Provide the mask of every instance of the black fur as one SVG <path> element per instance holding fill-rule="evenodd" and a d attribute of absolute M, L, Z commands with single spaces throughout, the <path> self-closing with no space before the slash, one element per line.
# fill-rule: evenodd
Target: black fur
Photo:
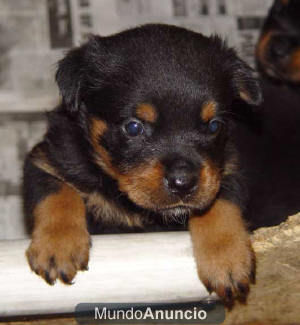
<path fill-rule="evenodd" d="M 283 221 L 289 216 L 295 214 L 300 211 L 300 202 L 299 198 L 300 188 L 300 153 L 299 149 L 300 145 L 300 134 L 299 130 L 300 120 L 300 111 L 299 107 L 300 93 L 296 92 L 295 89 L 273 83 L 268 80 L 264 79 L 262 83 L 262 88 L 264 96 L 264 101 L 261 107 L 254 124 L 260 128 L 258 129 L 249 128 L 249 119 L 246 123 L 240 133 L 244 135 L 239 137 L 239 150 L 241 154 L 243 168 L 250 195 L 248 205 L 244 215 L 249 222 L 251 230 L 259 227 L 276 225 Z"/>

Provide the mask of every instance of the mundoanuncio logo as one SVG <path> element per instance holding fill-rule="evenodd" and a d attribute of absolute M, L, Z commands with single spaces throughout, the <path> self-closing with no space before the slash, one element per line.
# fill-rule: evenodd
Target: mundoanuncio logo
<path fill-rule="evenodd" d="M 79 325 L 94 324 L 118 324 L 158 324 L 182 324 L 220 324 L 224 322 L 225 318 L 225 310 L 223 305 L 219 301 L 215 301 L 212 303 L 198 302 L 176 303 L 100 303 L 96 304 L 82 303 L 76 306 L 75 313 L 76 319 Z"/>

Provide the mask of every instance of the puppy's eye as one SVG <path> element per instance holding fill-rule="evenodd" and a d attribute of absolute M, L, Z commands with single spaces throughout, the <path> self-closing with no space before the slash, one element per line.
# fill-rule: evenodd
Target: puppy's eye
<path fill-rule="evenodd" d="M 128 136 L 134 137 L 140 135 L 144 132 L 144 129 L 142 123 L 136 120 L 131 120 L 125 124 L 124 129 Z"/>
<path fill-rule="evenodd" d="M 220 130 L 222 126 L 222 122 L 218 120 L 214 119 L 215 120 L 211 120 L 208 125 L 208 130 L 209 128 L 210 133 L 215 134 L 219 131 L 220 131 Z"/>

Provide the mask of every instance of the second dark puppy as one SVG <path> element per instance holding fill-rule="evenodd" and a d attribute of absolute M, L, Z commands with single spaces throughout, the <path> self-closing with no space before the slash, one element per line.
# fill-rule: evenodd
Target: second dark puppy
<path fill-rule="evenodd" d="M 300 200 L 299 196 L 300 190 L 300 132 L 299 128 L 300 120 L 300 37 L 300 0 L 275 0 L 265 20 L 257 46 L 256 56 L 259 70 L 262 78 L 261 83 L 264 101 L 260 108 L 260 113 L 256 115 L 256 127 L 259 123 L 260 132 L 248 132 L 246 147 L 242 136 L 239 147 L 243 157 L 247 159 L 245 166 L 247 180 L 250 196 L 245 214 L 251 229 L 268 226 L 273 226 L 283 221 L 289 216 L 300 211 Z"/>
<path fill-rule="evenodd" d="M 256 56 L 259 69 L 266 75 L 275 80 L 283 82 L 292 85 L 300 85 L 300 0 L 274 0 L 274 2 L 265 21 L 257 47 Z"/>
<path fill-rule="evenodd" d="M 86 269 L 89 257 L 89 236 L 85 217 L 90 214 L 98 221 L 103 232 L 116 229 L 126 231 L 156 228 L 185 216 L 189 217 L 189 224 L 199 276 L 210 292 L 214 291 L 229 304 L 237 297 L 244 299 L 254 278 L 255 260 L 250 241 L 242 217 L 245 200 L 244 185 L 238 168 L 238 154 L 235 148 L 233 109 L 245 109 L 242 103 L 257 104 L 262 100 L 257 80 L 252 76 L 252 70 L 216 37 L 209 38 L 181 28 L 163 25 L 148 25 L 107 37 L 95 36 L 86 44 L 71 51 L 59 64 L 57 80 L 63 99 L 62 105 L 49 114 L 49 128 L 43 141 L 34 148 L 26 160 L 24 175 L 24 195 L 26 214 L 35 218 L 31 245 L 26 253 L 32 269 L 51 284 L 58 278 L 70 284 L 78 270 Z"/>

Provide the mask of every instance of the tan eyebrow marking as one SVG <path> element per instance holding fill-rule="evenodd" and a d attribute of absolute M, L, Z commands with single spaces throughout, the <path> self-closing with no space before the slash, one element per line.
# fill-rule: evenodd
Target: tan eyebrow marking
<path fill-rule="evenodd" d="M 201 117 L 204 122 L 208 122 L 209 121 L 216 116 L 216 102 L 212 101 L 207 101 L 202 107 L 201 113 Z"/>
<path fill-rule="evenodd" d="M 139 105 L 136 110 L 137 117 L 145 121 L 153 123 L 156 121 L 157 117 L 157 112 L 155 108 L 151 105 L 146 103 L 143 103 Z"/>

